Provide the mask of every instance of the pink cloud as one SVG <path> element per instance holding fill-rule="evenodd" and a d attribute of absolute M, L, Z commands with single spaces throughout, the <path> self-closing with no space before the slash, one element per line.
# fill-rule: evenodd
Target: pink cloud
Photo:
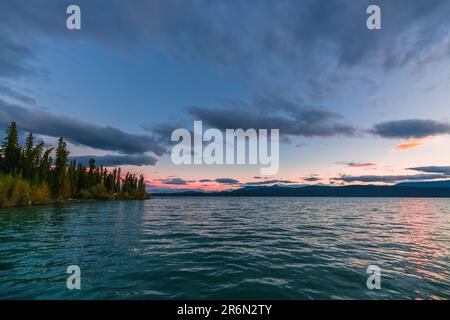
<path fill-rule="evenodd" d="M 398 145 L 394 148 L 394 151 L 400 152 L 398 151 L 403 151 L 415 148 L 420 147 L 427 142 L 433 139 L 435 137 L 433 136 L 426 136 L 428 137 L 420 138 L 416 138 L 410 139 Z"/>

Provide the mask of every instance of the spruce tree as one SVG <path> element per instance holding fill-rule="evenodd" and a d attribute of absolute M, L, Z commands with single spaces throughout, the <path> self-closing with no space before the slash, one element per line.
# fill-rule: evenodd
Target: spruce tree
<path fill-rule="evenodd" d="M 69 153 L 67 150 L 67 146 L 65 142 L 62 137 L 58 140 L 58 144 L 56 150 L 56 154 L 54 174 L 54 190 L 56 198 L 60 200 L 70 197 L 70 188 L 68 176 L 67 172 L 68 164 L 68 157 Z"/>
<path fill-rule="evenodd" d="M 33 136 L 30 132 L 28 136 L 27 135 L 25 146 L 22 153 L 23 153 L 22 158 L 22 174 L 25 179 L 31 182 L 33 178 L 34 160 Z"/>
<path fill-rule="evenodd" d="M 2 171 L 8 174 L 12 173 L 16 173 L 20 167 L 21 147 L 20 149 L 16 123 L 12 122 L 6 132 L 6 136 L 4 142 L 2 146 L 2 153 L 3 157 L 2 162 Z"/>
<path fill-rule="evenodd" d="M 139 181 L 138 184 L 138 191 L 141 192 L 145 192 L 145 180 L 143 175 L 140 175 Z"/>

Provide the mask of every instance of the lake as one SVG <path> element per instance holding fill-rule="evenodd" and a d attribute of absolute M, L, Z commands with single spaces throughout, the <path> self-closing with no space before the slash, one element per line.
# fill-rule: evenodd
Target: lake
<path fill-rule="evenodd" d="M 450 199 L 364 198 L 278 198 L 162 197 L 146 201 L 110 202 L 90 202 L 8 209 L 0 209 L 0 299 L 255 299 L 450 299 Z M 81 290 L 69 290 L 66 285 L 68 265 L 78 265 L 81 271 Z M 369 290 L 366 285 L 368 265 L 375 265 L 381 268 L 381 289 Z"/>

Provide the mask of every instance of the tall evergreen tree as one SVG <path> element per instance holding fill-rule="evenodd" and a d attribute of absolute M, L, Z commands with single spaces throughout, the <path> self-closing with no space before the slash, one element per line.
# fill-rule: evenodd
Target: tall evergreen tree
<path fill-rule="evenodd" d="M 50 178 L 50 174 L 52 161 L 52 156 L 51 158 L 50 154 L 53 150 L 53 148 L 46 150 L 41 157 L 41 158 L 38 165 L 37 172 L 37 179 L 38 183 L 49 182 Z"/>
<path fill-rule="evenodd" d="M 54 189 L 55 195 L 57 199 L 64 199 L 70 197 L 70 188 L 67 171 L 68 165 L 68 157 L 69 153 L 67 150 L 67 146 L 65 142 L 62 137 L 58 140 L 58 144 L 56 150 L 56 155 L 54 173 Z"/>
<path fill-rule="evenodd" d="M 16 123 L 13 121 L 7 130 L 7 134 L 5 138 L 4 142 L 2 146 L 2 171 L 7 174 L 12 173 L 16 173 L 20 167 L 21 147 L 20 149 Z"/>
<path fill-rule="evenodd" d="M 35 158 L 34 160 L 35 153 L 34 155 L 33 134 L 31 133 L 30 132 L 26 139 L 25 146 L 22 152 L 22 174 L 25 179 L 29 181 L 33 179 L 33 173 Z"/>
<path fill-rule="evenodd" d="M 138 191 L 141 192 L 145 192 L 145 180 L 143 175 L 140 175 L 139 181 L 138 184 Z"/>

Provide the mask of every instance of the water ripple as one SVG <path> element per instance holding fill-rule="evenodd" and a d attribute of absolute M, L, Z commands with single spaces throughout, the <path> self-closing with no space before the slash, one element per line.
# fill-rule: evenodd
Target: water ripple
<path fill-rule="evenodd" d="M 0 299 L 165 299 L 169 298 L 212 299 L 450 299 L 449 253 L 450 249 L 450 199 L 277 198 L 158 198 L 143 202 L 81 203 L 66 205 L 0 210 Z M 66 267 L 72 264 L 79 265 L 82 271 L 82 291 L 66 289 Z M 366 286 L 366 267 L 371 264 L 379 265 L 382 271 L 382 290 L 368 290 Z"/>

